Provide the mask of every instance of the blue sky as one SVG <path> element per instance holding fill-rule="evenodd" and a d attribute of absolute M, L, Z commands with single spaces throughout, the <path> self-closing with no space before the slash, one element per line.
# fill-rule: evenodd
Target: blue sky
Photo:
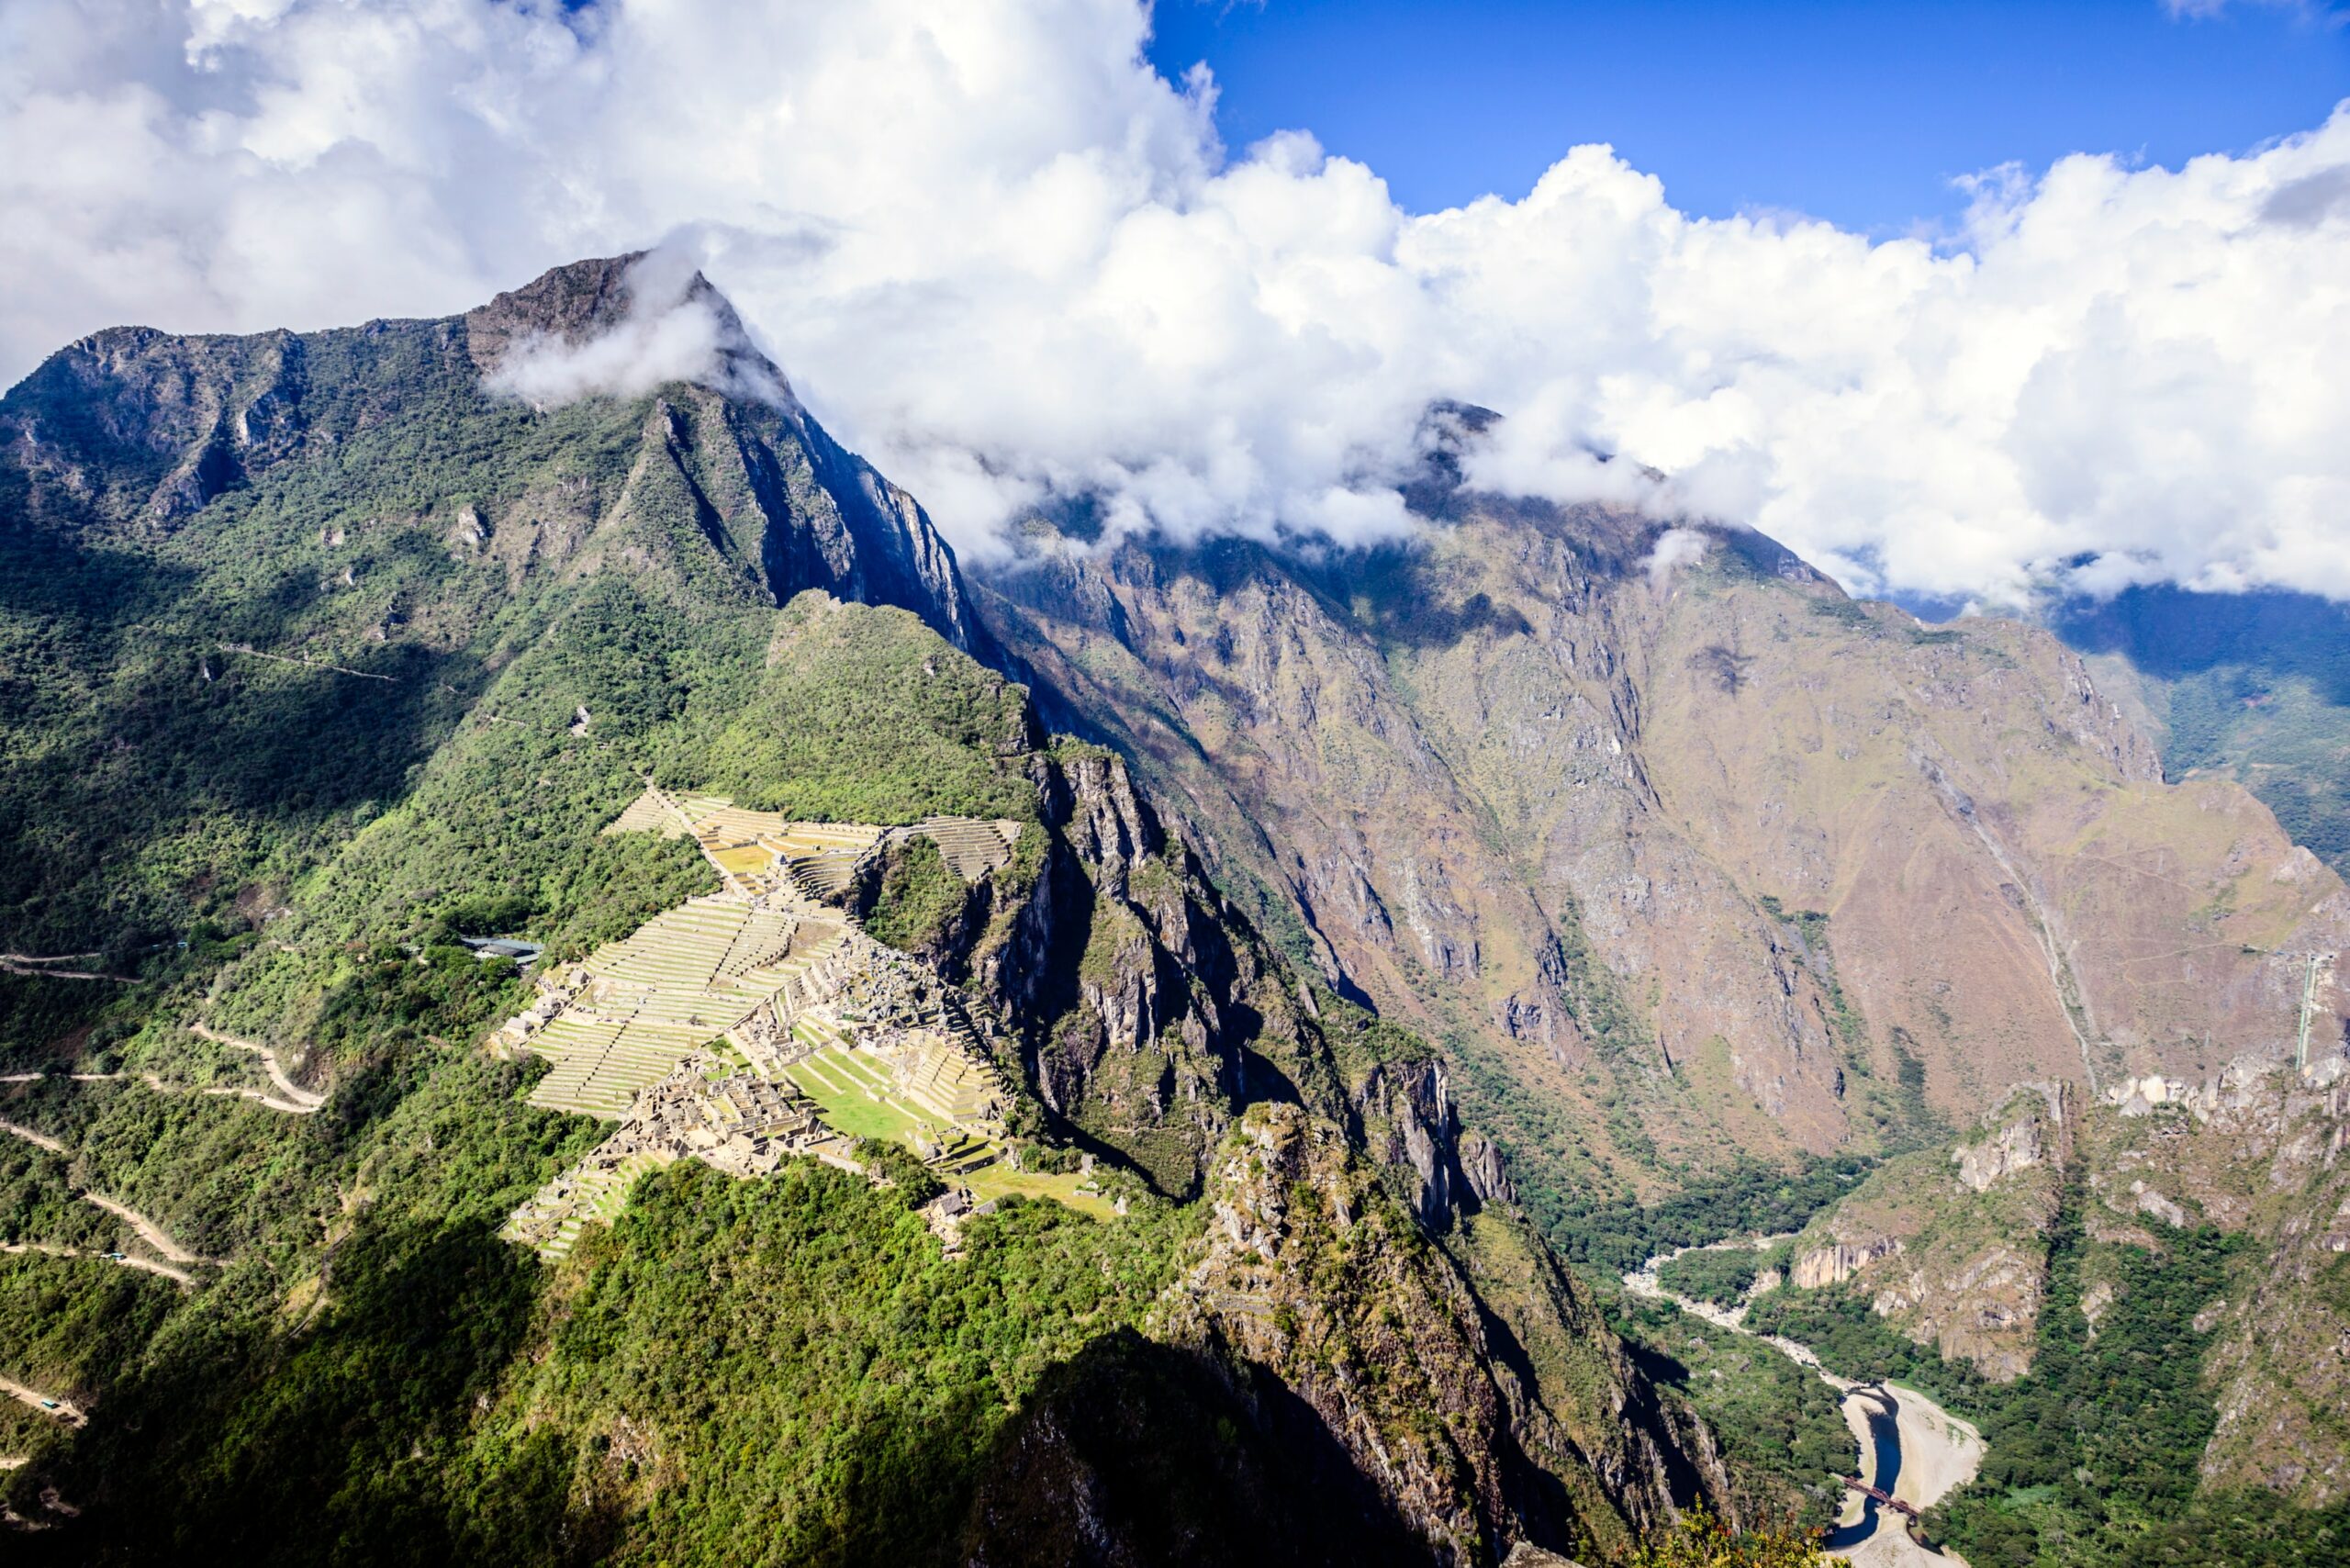
<path fill-rule="evenodd" d="M 1879 235 L 1937 222 L 1964 207 L 1952 178 L 2014 160 L 2036 170 L 2070 151 L 2109 151 L 2170 166 L 2206 151 L 2239 151 L 2320 123 L 2350 89 L 2350 28 L 2311 6 L 2233 4 L 2212 17 L 2173 17 L 2158 0 L 2063 0 L 2062 4 L 1720 3 L 1717 0 L 1648 0 L 1642 4 L 1548 4 L 1494 0 L 1158 0 L 1152 60 L 1170 78 L 1204 59 L 1221 84 L 1220 131 L 1235 150 L 1279 129 L 1307 129 L 1331 151 L 1370 163 L 1408 209 L 1428 211 L 1492 192 L 1516 197 L 1572 144 L 1608 141 L 1634 166 L 1662 178 L 1673 205 L 1704 217 L 1765 208 L 1791 209 Z"/>

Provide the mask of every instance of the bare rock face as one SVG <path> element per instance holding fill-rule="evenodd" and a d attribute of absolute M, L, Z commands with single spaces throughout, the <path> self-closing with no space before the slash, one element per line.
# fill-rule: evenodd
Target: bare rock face
<path fill-rule="evenodd" d="M 1858 1243 L 1840 1242 L 1800 1254 L 1792 1263 L 1789 1280 L 1798 1289 L 1815 1289 L 1843 1282 L 1879 1260 L 1898 1256 L 1904 1249 L 1903 1238 L 1887 1236 Z"/>
<path fill-rule="evenodd" d="M 1581 1564 L 1572 1559 L 1541 1550 L 1521 1540 L 1505 1560 L 1504 1568 L 1583 1568 Z"/>
<path fill-rule="evenodd" d="M 1759 534 L 1710 529 L 1697 563 L 1650 571 L 1658 525 L 1628 513 L 1515 503 L 1433 484 L 1416 497 L 1431 524 L 1409 550 L 1294 556 L 1249 543 L 1088 548 L 1042 531 L 1031 558 L 987 581 L 990 621 L 1037 675 L 1040 700 L 1116 742 L 1191 823 L 1218 879 L 1298 923 L 1330 982 L 1434 1036 L 1465 1027 L 1515 1086 L 1471 1116 L 1556 1188 L 1588 1184 L 1592 1168 L 1868 1144 L 1920 1107 L 1959 1120 L 2020 1080 L 2106 1085 L 2147 1071 L 2208 1077 L 2210 1041 L 2261 1041 L 2271 1058 L 2288 1051 L 2302 991 L 2299 953 L 2350 946 L 2350 895 L 2232 783 L 2164 783 L 2154 747 L 2079 659 L 2039 630 L 1987 620 L 1928 629 L 1893 607 L 1856 603 Z M 1510 1104 L 1552 1103 L 1577 1118 L 1590 1159 L 1552 1149 Z M 2328 971 L 2314 998 L 2329 1039 L 2350 1002 Z M 2177 954 L 2160 974 L 2137 955 Z"/>
<path fill-rule="evenodd" d="M 2188 1222 L 2186 1213 L 2179 1205 L 2141 1181 L 2130 1184 L 2137 1212 L 2157 1218 L 2173 1228 L 2184 1227 Z"/>
<path fill-rule="evenodd" d="M 1970 1361 L 1992 1382 L 2013 1382 L 2031 1368 L 2031 1336 L 2045 1294 L 2046 1258 L 2035 1236 L 2028 1235 L 2015 1245 L 1994 1242 L 1969 1255 L 1952 1271 L 1918 1265 L 1881 1282 L 1871 1298 L 1871 1311 L 1902 1325 L 1914 1338 L 1934 1345 L 1946 1359 Z"/>
<path fill-rule="evenodd" d="M 142 328 L 118 328 L 94 334 L 54 353 L 14 391 L 0 413 L 0 445 L 37 480 L 25 499 L 30 520 L 68 527 L 129 527 L 147 533 L 169 531 L 217 497 L 245 483 L 252 475 L 305 450 L 306 341 L 283 330 L 247 337 L 179 337 Z"/>
<path fill-rule="evenodd" d="M 637 303 L 631 275 L 645 253 L 634 252 L 621 256 L 584 260 L 553 268 L 521 287 L 502 293 L 464 316 L 467 356 L 476 369 L 486 375 L 496 370 L 521 347 L 547 340 L 576 349 L 618 328 Z M 715 301 L 717 293 L 697 276 L 699 298 Z"/>
<path fill-rule="evenodd" d="M 990 879 L 972 950 L 945 957 L 950 972 L 966 972 L 1017 1038 L 1023 1069 L 1046 1106 L 1077 1130 L 1131 1157 L 1167 1192 L 1189 1193 L 1198 1182 L 1207 1151 L 1242 1105 L 1264 1097 L 1303 1098 L 1335 1114 L 1342 1101 L 1314 1023 L 1284 984 L 1282 966 L 1215 890 L 1186 843 L 1169 833 L 1117 756 L 1075 745 L 1032 759 L 1046 829 L 1040 861 L 1030 874 Z"/>
<path fill-rule="evenodd" d="M 1434 1233 L 1448 1226 L 1463 1182 L 1458 1175 L 1460 1130 L 1443 1065 L 1440 1061 L 1378 1065 L 1354 1098 L 1371 1137 L 1372 1156 L 1411 1174 L 1414 1185 L 1414 1210 L 1424 1227 Z"/>
<path fill-rule="evenodd" d="M 2042 1154 L 2036 1123 L 2020 1122 L 2004 1129 L 1985 1144 L 1964 1147 L 1953 1152 L 1961 1183 L 1975 1193 L 1983 1192 L 2009 1173 L 2041 1164 Z"/>
<path fill-rule="evenodd" d="M 1460 1146 L 1460 1161 L 1467 1183 L 1480 1204 L 1516 1206 L 1519 1199 L 1498 1145 L 1485 1135 L 1472 1131 L 1463 1135 Z"/>

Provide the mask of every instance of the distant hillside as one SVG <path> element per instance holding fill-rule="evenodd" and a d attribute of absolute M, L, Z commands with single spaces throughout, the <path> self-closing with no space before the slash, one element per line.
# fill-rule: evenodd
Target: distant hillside
<path fill-rule="evenodd" d="M 1810 1344 L 1836 1372 L 1915 1383 L 1979 1417 L 1990 1449 L 1982 1479 L 1942 1506 L 1938 1524 L 1968 1559 L 2056 1568 L 2087 1562 L 2317 1562 L 2335 1561 L 2350 1534 L 2350 1435 L 2341 1418 L 2350 1394 L 2340 1352 L 2350 1326 L 2350 1079 L 2337 1053 L 2312 1073 L 2247 1058 L 2199 1083 L 2143 1079 L 2099 1099 L 2052 1085 L 2023 1086 L 1953 1144 L 1886 1163 L 1779 1249 L 1786 1281 L 1754 1296 L 1749 1321 Z"/>
<path fill-rule="evenodd" d="M 2175 778 L 2205 773 L 2235 778 L 2268 805 L 2288 834 L 2350 876 L 2350 606 L 2290 593 L 2207 594 L 2157 586 L 2131 589 L 2107 601 L 2068 603 L 2053 615 L 2050 624 L 2073 648 L 2121 659 L 2143 678 L 2150 707 L 2163 728 L 2161 742 L 2166 771 Z"/>
<path fill-rule="evenodd" d="M 1631 511 L 1517 502 L 1460 488 L 1445 456 L 1476 424 L 1439 410 L 1418 542 L 1370 553 L 1136 540 L 1090 551 L 1038 523 L 1030 557 L 982 577 L 986 619 L 1032 666 L 1052 711 L 1115 742 L 1195 823 L 1215 871 L 1332 982 L 1442 1043 L 1458 1063 L 1470 1112 L 1509 1148 L 1529 1202 L 1565 1236 L 1594 1204 L 1655 1196 L 1762 1161 L 1910 1147 L 2026 1079 L 2102 1084 L 2151 1070 L 2199 1078 L 2243 1049 L 2291 1050 L 2309 954 L 2350 946 L 2350 893 L 2251 793 L 2219 776 L 2166 781 L 2154 738 L 2053 635 L 2010 621 L 1972 620 L 1934 628 L 1889 605 L 1859 602 L 1760 534 L 1666 526 Z M 2329 976 L 2315 998 L 2324 1038 L 2340 1039 L 2350 991 Z"/>

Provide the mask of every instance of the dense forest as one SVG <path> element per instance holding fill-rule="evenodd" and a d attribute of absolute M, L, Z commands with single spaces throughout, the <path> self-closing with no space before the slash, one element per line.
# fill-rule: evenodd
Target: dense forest
<path fill-rule="evenodd" d="M 1668 1260 L 1657 1270 L 1661 1284 L 1674 1294 L 1728 1309 L 1742 1301 L 1767 1270 L 1785 1273 L 1791 1255 L 1789 1244 L 1784 1242 L 1767 1249 L 1701 1248 Z"/>
<path fill-rule="evenodd" d="M 1988 1450 L 1981 1477 L 1938 1509 L 1934 1527 L 1974 1563 L 2024 1568 L 2073 1563 L 2317 1563 L 2337 1562 L 2350 1546 L 2350 1506 L 2313 1511 L 2287 1508 L 2271 1495 L 2203 1490 L 2198 1464 L 2217 1419 L 2203 1376 L 2204 1331 L 2197 1317 L 2225 1288 L 2242 1243 L 2209 1226 L 2170 1232 L 2160 1250 L 2087 1240 L 2080 1213 L 2086 1195 L 2076 1179 L 2065 1193 L 2050 1247 L 2048 1282 L 2031 1370 L 2012 1387 L 1974 1399 Z M 2091 1277 L 2108 1286 L 2093 1320 L 2083 1305 Z"/>
<path fill-rule="evenodd" d="M 1616 1204 L 1567 1209 L 1550 1228 L 1562 1251 L 1574 1261 L 1617 1274 L 1635 1268 L 1653 1253 L 1676 1248 L 1703 1246 L 1741 1234 L 1769 1235 L 1797 1231 L 1813 1215 L 1843 1195 L 1874 1161 L 1871 1155 L 1847 1154 L 1809 1160 L 1794 1172 L 1751 1162 L 1718 1181 L 1700 1183 L 1652 1204 Z"/>

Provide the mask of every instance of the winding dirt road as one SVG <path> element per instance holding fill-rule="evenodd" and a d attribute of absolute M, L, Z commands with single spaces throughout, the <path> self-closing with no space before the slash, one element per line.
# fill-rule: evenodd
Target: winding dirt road
<path fill-rule="evenodd" d="M 103 981 L 122 984 L 137 984 L 137 977 L 55 967 L 62 960 L 99 957 L 95 954 L 41 956 L 0 953 L 0 970 L 28 977 Z"/>
<path fill-rule="evenodd" d="M 64 1145 L 55 1139 L 23 1126 L 6 1119 L 0 1119 L 0 1131 L 13 1135 L 53 1153 L 62 1154 L 71 1153 Z"/>
<path fill-rule="evenodd" d="M 134 1077 L 159 1093 L 243 1098 L 256 1102 L 270 1109 L 295 1114 L 314 1114 L 319 1106 L 288 1103 L 263 1090 L 242 1086 L 173 1084 L 153 1072 L 140 1072 Z M 131 1081 L 133 1074 L 118 1073 L 74 1073 L 60 1075 L 70 1081 L 86 1083 Z M 0 1083 L 41 1081 L 50 1075 L 38 1072 L 0 1075 Z"/>
<path fill-rule="evenodd" d="M 64 1421 L 78 1428 L 86 1423 L 87 1414 L 72 1403 L 60 1397 L 50 1395 L 4 1377 L 0 1377 L 0 1390 L 40 1412 Z"/>
<path fill-rule="evenodd" d="M 261 1103 L 271 1108 L 299 1114 L 316 1114 L 323 1105 L 327 1096 L 299 1086 L 286 1074 L 274 1050 L 263 1045 L 218 1032 L 202 1024 L 191 1023 L 186 1025 L 191 1032 L 207 1040 L 257 1055 L 283 1099 L 261 1097 Z"/>
<path fill-rule="evenodd" d="M 129 1224 L 141 1238 L 171 1262 L 184 1264 L 210 1261 L 181 1248 L 153 1222 L 127 1205 L 96 1193 L 85 1192 L 81 1194 L 84 1200 Z"/>
<path fill-rule="evenodd" d="M 137 1234 L 170 1263 L 184 1264 L 217 1262 L 185 1250 L 151 1219 L 125 1204 L 90 1191 L 78 1191 L 74 1195 L 130 1225 Z M 71 1150 L 55 1139 L 13 1122 L 0 1120 L 0 1129 L 57 1154 L 69 1155 Z M 135 1267 L 147 1267 L 193 1285 L 194 1280 L 180 1271 L 153 1266 L 126 1257 L 118 1260 Z"/>
<path fill-rule="evenodd" d="M 193 1288 L 196 1282 L 195 1277 L 184 1270 L 166 1263 L 124 1254 L 95 1254 L 77 1249 L 45 1243 L 10 1243 L 0 1246 L 0 1253 L 15 1254 L 34 1253 L 56 1257 L 97 1259 L 173 1280 L 185 1287 Z"/>

